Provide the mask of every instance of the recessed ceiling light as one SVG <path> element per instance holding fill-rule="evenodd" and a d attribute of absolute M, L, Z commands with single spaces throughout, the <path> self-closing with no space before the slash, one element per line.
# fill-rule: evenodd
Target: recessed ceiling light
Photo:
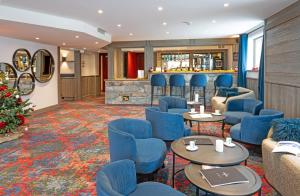
<path fill-rule="evenodd" d="M 95 44 L 99 44 L 99 42 L 95 42 Z"/>
<path fill-rule="evenodd" d="M 229 7 L 230 4 L 228 3 L 224 3 L 224 7 Z"/>
<path fill-rule="evenodd" d="M 133 36 L 133 33 L 129 33 L 129 36 Z"/>
<path fill-rule="evenodd" d="M 64 42 L 61 44 L 64 46 L 67 44 Z"/>
<path fill-rule="evenodd" d="M 167 26 L 167 22 L 163 22 L 162 24 L 163 26 Z"/>
<path fill-rule="evenodd" d="M 37 37 L 34 39 L 38 40 L 41 38 Z"/>
<path fill-rule="evenodd" d="M 77 35 L 74 37 L 78 39 L 79 37 L 79 35 Z"/>
<path fill-rule="evenodd" d="M 98 12 L 99 14 L 103 14 L 103 10 L 99 9 Z"/>
<path fill-rule="evenodd" d="M 164 8 L 162 6 L 158 6 L 157 10 L 158 8 L 158 11 L 163 11 Z"/>
<path fill-rule="evenodd" d="M 216 20 L 212 20 L 212 23 L 217 23 L 217 21 Z"/>
<path fill-rule="evenodd" d="M 118 26 L 119 28 L 123 26 L 121 24 L 117 24 L 117 28 Z"/>
<path fill-rule="evenodd" d="M 171 33 L 167 31 L 166 34 L 170 34 Z"/>
<path fill-rule="evenodd" d="M 83 48 L 85 50 L 88 48 Z"/>

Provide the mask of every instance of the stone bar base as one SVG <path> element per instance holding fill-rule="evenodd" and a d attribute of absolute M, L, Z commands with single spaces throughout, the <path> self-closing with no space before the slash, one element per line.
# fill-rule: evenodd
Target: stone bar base
<path fill-rule="evenodd" d="M 106 80 L 105 83 L 106 88 L 105 97 L 105 104 L 132 104 L 145 105 L 149 105 L 151 101 L 151 91 L 150 80 L 133 80 L 127 79 L 129 80 L 123 79 L 125 80 Z M 214 95 L 214 81 L 218 75 L 223 73 L 207 73 L 208 77 L 208 83 L 206 87 L 206 106 L 211 106 L 211 99 Z M 190 100 L 190 92 L 189 81 L 193 74 L 191 73 L 182 73 L 185 77 L 186 83 L 185 96 L 188 101 Z M 233 86 L 236 86 L 236 80 L 237 82 L 236 74 L 233 74 L 234 80 Z M 153 105 L 158 103 L 158 97 L 154 97 Z M 171 74 L 166 73 L 165 76 L 169 84 L 169 77 Z M 167 97 L 169 94 L 169 85 L 168 83 L 167 89 Z M 155 90 L 155 94 L 160 93 L 159 88 L 157 93 Z M 148 77 L 151 78 L 151 73 Z M 200 96 L 202 96 L 201 91 Z M 199 100 L 202 101 L 204 100 Z"/>

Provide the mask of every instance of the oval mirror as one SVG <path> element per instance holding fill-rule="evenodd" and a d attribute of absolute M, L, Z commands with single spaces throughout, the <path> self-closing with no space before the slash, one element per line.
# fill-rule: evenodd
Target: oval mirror
<path fill-rule="evenodd" d="M 20 91 L 22 95 L 28 95 L 32 93 L 35 87 L 35 81 L 33 76 L 31 75 L 33 74 L 27 73 L 23 73 L 19 76 L 18 81 L 17 87 L 19 91 Z"/>
<path fill-rule="evenodd" d="M 31 60 L 31 56 L 28 50 L 24 49 L 20 49 L 16 50 L 13 56 L 13 60 L 12 60 L 15 67 L 18 71 L 22 72 L 27 71 L 30 67 Z"/>
<path fill-rule="evenodd" d="M 55 67 L 54 61 L 53 57 L 50 52 L 44 49 L 40 49 L 33 55 L 31 69 L 34 76 L 37 81 L 43 83 L 48 82 L 52 77 L 54 73 Z"/>
<path fill-rule="evenodd" d="M 8 87 L 11 88 L 15 88 L 16 86 L 17 77 L 17 73 L 15 69 L 14 70 L 13 66 L 7 63 L 0 63 L 0 74 L 4 76 L 3 77 L 7 79 L 8 81 Z"/>

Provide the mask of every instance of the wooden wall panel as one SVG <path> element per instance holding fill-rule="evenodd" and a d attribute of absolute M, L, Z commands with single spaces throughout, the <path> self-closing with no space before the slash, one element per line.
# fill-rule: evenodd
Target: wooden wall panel
<path fill-rule="evenodd" d="M 266 28 L 265 33 L 266 41 L 265 52 L 266 56 L 265 61 L 265 106 L 268 108 L 272 108 L 280 110 L 284 112 L 286 117 L 300 117 L 300 39 L 300 3 L 299 1 L 271 17 L 266 20 Z"/>
<path fill-rule="evenodd" d="M 82 97 L 93 96 L 99 96 L 100 94 L 100 77 L 98 76 L 82 76 L 81 79 L 81 89 Z"/>
<path fill-rule="evenodd" d="M 255 93 L 257 100 L 258 98 L 258 79 L 248 78 L 247 79 L 247 88 L 253 90 Z"/>
<path fill-rule="evenodd" d="M 72 77 L 68 78 L 61 78 L 61 98 L 64 99 L 72 99 L 74 100 L 76 96 L 76 89 L 75 87 L 76 83 L 75 78 L 71 78 Z"/>

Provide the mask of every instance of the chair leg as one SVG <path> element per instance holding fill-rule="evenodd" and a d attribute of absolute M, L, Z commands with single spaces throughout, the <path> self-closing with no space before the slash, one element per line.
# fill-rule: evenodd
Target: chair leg
<path fill-rule="evenodd" d="M 172 91 L 173 87 L 171 85 L 170 87 L 170 96 L 172 96 Z"/>
<path fill-rule="evenodd" d="M 152 85 L 151 88 L 151 108 L 153 104 L 153 92 L 154 94 L 153 90 L 154 92 L 154 87 Z"/>
<path fill-rule="evenodd" d="M 192 101 L 192 87 L 190 85 L 190 101 Z"/>
<path fill-rule="evenodd" d="M 225 121 L 223 119 L 222 124 L 222 129 L 224 132 L 225 125 Z"/>
<path fill-rule="evenodd" d="M 206 109 L 206 95 L 205 97 L 206 93 L 206 88 L 204 86 L 203 90 L 204 102 L 204 106 Z"/>
<path fill-rule="evenodd" d="M 182 98 L 185 98 L 185 86 L 183 86 L 183 93 Z"/>

